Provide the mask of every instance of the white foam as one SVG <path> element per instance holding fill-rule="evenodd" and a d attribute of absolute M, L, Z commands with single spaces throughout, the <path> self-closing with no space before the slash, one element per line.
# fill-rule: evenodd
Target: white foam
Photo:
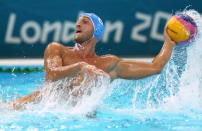
<path fill-rule="evenodd" d="M 71 82 L 72 84 L 73 79 L 65 78 L 66 79 L 55 81 L 57 82 L 46 83 L 42 89 L 40 99 L 41 97 L 41 99 L 40 103 L 36 105 L 36 104 L 32 105 L 32 104 L 27 105 L 26 108 L 28 110 L 33 110 L 43 112 L 64 112 L 70 114 L 84 114 L 84 115 L 90 112 L 92 112 L 96 110 L 97 104 L 98 106 L 101 102 L 106 93 L 106 90 L 110 82 L 110 81 L 109 77 L 96 75 L 90 77 L 86 74 L 81 84 L 77 86 L 72 87 Z"/>
<path fill-rule="evenodd" d="M 191 16 L 197 24 L 198 29 L 198 33 L 194 40 L 190 43 L 186 45 L 180 45 L 176 46 L 170 60 L 165 67 L 163 71 L 160 75 L 156 75 L 140 80 L 136 84 L 135 91 L 133 99 L 133 105 L 135 109 L 156 109 L 174 112 L 183 112 L 187 110 L 198 110 L 198 111 L 202 109 L 202 79 L 202 29 L 201 25 L 202 23 L 202 19 L 199 13 L 193 10 L 188 10 L 183 12 Z"/>
<path fill-rule="evenodd" d="M 170 98 L 168 101 L 167 105 L 170 106 L 175 107 L 182 110 L 182 109 L 202 110 L 202 78 L 202 30 L 202 19 L 200 15 L 196 11 L 192 10 L 188 11 L 186 11 L 186 13 L 192 16 L 197 23 L 198 29 L 198 34 L 194 41 L 193 41 L 187 49 L 187 62 L 185 66 L 185 70 L 182 74 L 180 80 L 179 91 L 177 95 Z"/>

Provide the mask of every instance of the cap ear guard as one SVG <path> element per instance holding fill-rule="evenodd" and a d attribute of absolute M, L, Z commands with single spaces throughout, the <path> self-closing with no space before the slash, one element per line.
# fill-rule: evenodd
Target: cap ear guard
<path fill-rule="evenodd" d="M 104 33 L 104 26 L 102 21 L 96 14 L 92 13 L 83 13 L 79 16 L 86 16 L 87 17 L 92 21 L 94 29 L 93 36 L 91 37 L 96 38 L 99 40 L 101 40 L 101 39 Z"/>

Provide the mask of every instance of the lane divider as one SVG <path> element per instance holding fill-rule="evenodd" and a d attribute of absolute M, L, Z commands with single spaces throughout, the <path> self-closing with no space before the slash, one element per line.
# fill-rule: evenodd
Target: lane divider
<path fill-rule="evenodd" d="M 11 66 L 13 67 L 9 66 L 0 66 L 0 72 L 9 73 L 28 73 L 37 72 L 41 72 L 45 69 L 44 68 L 43 66 L 30 67 L 22 66 L 24 67 L 19 66 L 15 67 Z"/>

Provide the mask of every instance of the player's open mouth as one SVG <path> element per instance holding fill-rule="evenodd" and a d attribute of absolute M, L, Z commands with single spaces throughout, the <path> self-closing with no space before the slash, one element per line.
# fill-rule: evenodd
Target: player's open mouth
<path fill-rule="evenodd" d="M 81 33 L 81 30 L 76 30 L 76 33 Z"/>

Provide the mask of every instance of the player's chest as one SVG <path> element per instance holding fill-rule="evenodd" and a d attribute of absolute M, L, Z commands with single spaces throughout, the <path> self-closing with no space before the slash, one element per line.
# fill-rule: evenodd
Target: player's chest
<path fill-rule="evenodd" d="M 105 70 L 107 70 L 108 66 L 109 65 L 105 63 L 105 59 L 104 61 L 103 59 L 99 57 L 95 58 L 81 58 L 74 55 L 69 55 L 64 57 L 63 58 L 63 66 L 74 64 L 80 62 L 85 62 L 91 65 L 93 65 L 100 69 Z"/>

